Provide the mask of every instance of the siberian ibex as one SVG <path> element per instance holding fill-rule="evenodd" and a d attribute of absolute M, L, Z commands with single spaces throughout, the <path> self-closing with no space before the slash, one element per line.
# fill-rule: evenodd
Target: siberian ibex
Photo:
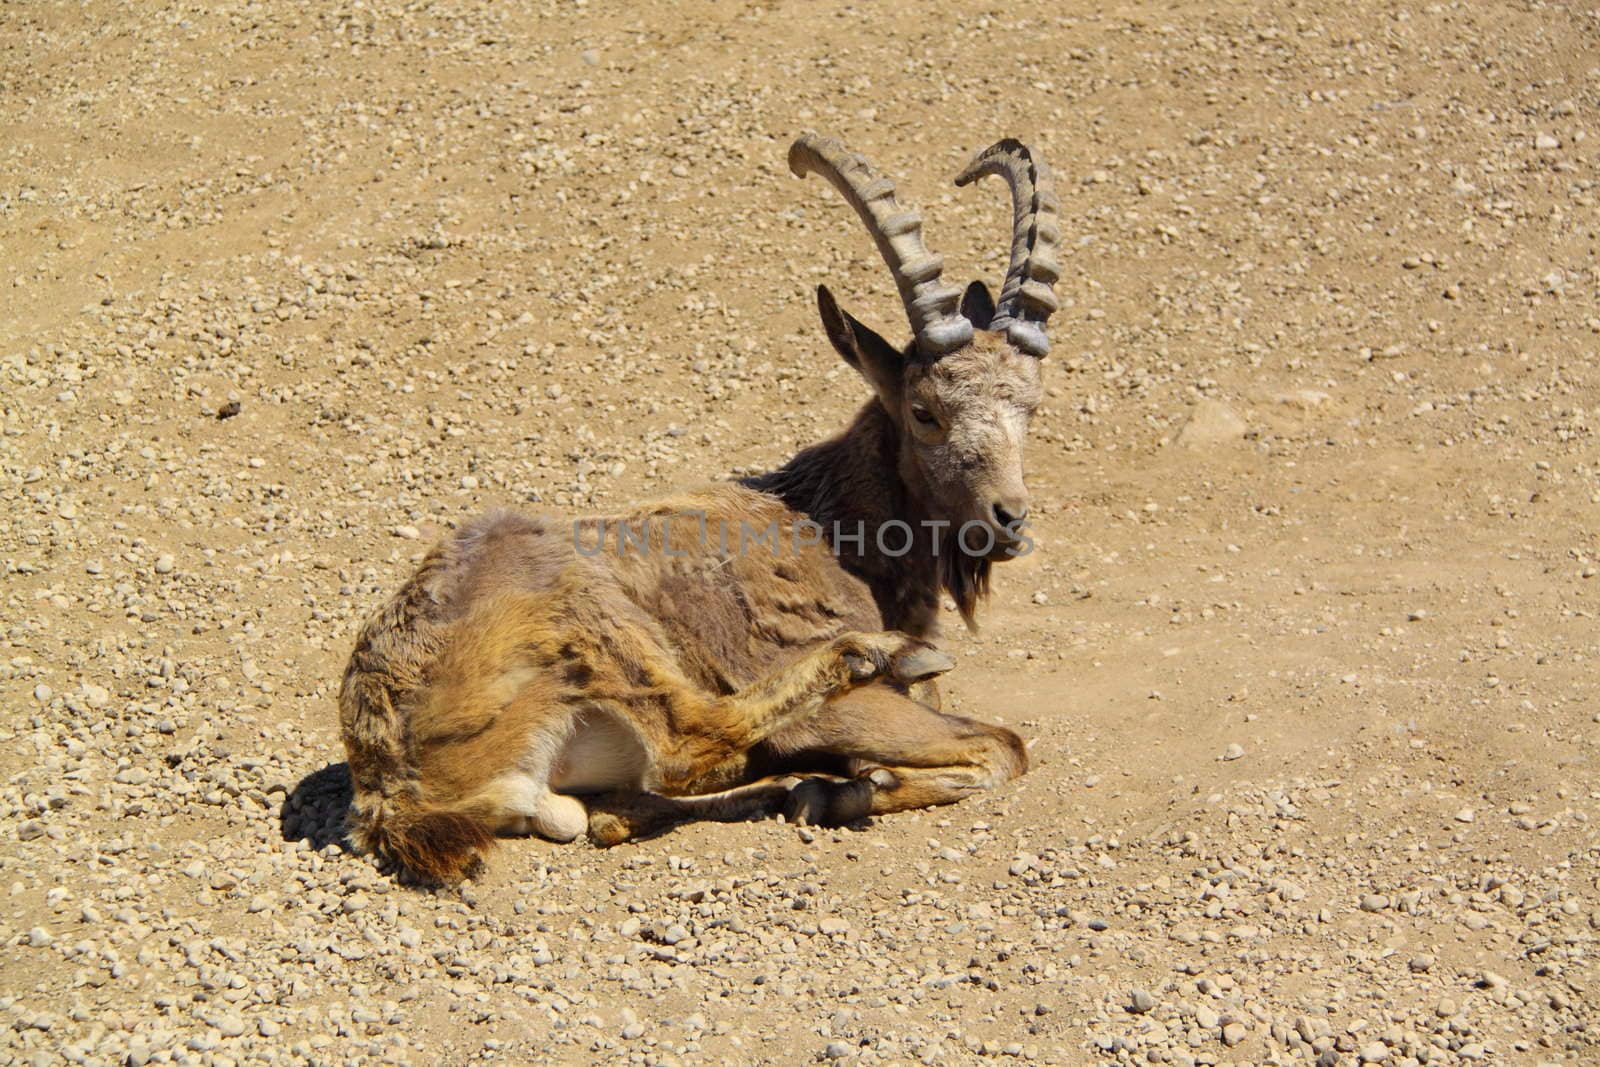
<path fill-rule="evenodd" d="M 1057 209 L 1044 166 L 1021 143 L 1005 139 L 976 156 L 955 183 L 995 174 L 1007 180 L 1015 206 L 1010 265 L 997 301 L 976 281 L 962 294 L 940 283 L 942 261 L 923 246 L 919 215 L 896 204 L 892 185 L 837 141 L 807 134 L 788 153 L 793 172 L 825 176 L 865 222 L 897 284 L 914 337 L 900 350 L 840 309 L 825 286 L 816 295 L 827 338 L 875 393 L 840 435 L 799 453 L 779 470 L 636 508 L 625 520 L 566 524 L 500 512 L 468 523 L 432 550 L 413 577 L 362 629 L 340 691 L 341 723 L 355 791 L 349 826 L 354 842 L 434 882 L 460 880 L 503 833 L 569 841 L 584 832 L 606 845 L 688 818 L 732 819 L 781 810 L 795 820 L 831 823 L 958 800 L 1024 772 L 1026 749 L 1011 730 L 940 712 L 931 679 L 952 663 L 931 646 L 942 593 L 949 593 L 970 625 L 993 563 L 1028 547 L 1021 443 L 1039 397 L 1045 321 L 1055 308 Z"/>

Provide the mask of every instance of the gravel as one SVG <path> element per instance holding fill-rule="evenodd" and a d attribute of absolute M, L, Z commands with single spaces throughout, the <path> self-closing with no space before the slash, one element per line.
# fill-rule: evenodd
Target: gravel
<path fill-rule="evenodd" d="M 1561 7 L 1089 11 L 616 5 L 229 3 L 201 7 L 9 10 L 0 256 L 0 707 L 0 1063 L 783 1063 L 1530 1064 L 1591 1062 L 1597 1054 L 1596 549 L 1596 25 Z M 1023 135 L 1058 171 L 1066 249 L 1044 401 L 1027 446 L 1038 552 L 1000 569 L 980 633 L 948 626 L 950 708 L 1007 722 L 1031 741 L 1028 776 L 958 805 L 847 828 L 693 826 L 613 850 L 507 841 L 479 880 L 445 892 L 410 885 L 348 850 L 334 694 L 354 630 L 444 530 L 492 506 L 582 514 L 771 464 L 836 429 L 866 394 L 817 330 L 811 288 L 821 280 L 894 341 L 903 335 L 892 285 L 839 198 L 786 176 L 783 148 L 803 128 L 838 132 L 899 178 L 957 279 L 1001 277 L 1011 212 L 996 191 L 947 187 L 967 153 L 1001 134 Z"/>

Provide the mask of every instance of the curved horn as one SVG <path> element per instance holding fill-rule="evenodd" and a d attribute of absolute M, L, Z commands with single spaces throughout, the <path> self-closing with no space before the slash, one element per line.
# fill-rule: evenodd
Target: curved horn
<path fill-rule="evenodd" d="M 1018 141 L 1007 137 L 979 153 L 955 179 L 956 186 L 964 186 L 984 175 L 1001 175 L 1007 180 L 1012 196 L 1014 216 L 1011 258 L 990 328 L 1005 331 L 1013 346 L 1034 356 L 1044 357 L 1050 347 L 1042 326 L 1059 305 L 1051 288 L 1061 274 L 1056 254 L 1060 239 L 1058 216 L 1059 203 L 1051 187 L 1049 169 Z"/>
<path fill-rule="evenodd" d="M 914 209 L 903 209 L 895 202 L 893 182 L 876 176 L 867 161 L 836 140 L 808 133 L 795 140 L 788 153 L 788 166 L 798 178 L 816 172 L 828 179 L 856 212 L 872 236 L 897 285 L 920 352 L 935 359 L 968 343 L 973 335 L 973 325 L 958 313 L 959 291 L 940 284 L 943 259 L 928 251 L 921 238 L 921 218 Z"/>

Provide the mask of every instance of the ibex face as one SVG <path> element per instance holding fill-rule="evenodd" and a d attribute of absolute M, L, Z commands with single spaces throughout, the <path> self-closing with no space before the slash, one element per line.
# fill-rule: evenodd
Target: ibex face
<path fill-rule="evenodd" d="M 1029 505 L 1023 470 L 1023 442 L 1029 420 L 1041 398 L 1040 359 L 1017 350 L 1000 331 L 978 330 L 967 344 L 935 360 L 920 357 L 915 344 L 901 352 L 839 308 L 824 287 L 818 293 L 819 308 L 830 339 L 843 358 L 865 377 L 899 430 L 899 478 L 929 514 L 950 522 L 955 532 L 972 522 L 988 526 L 990 538 L 974 532 L 962 539 L 971 552 L 987 548 L 990 559 L 1007 559 L 1018 548 Z M 987 325 L 992 308 L 986 288 L 975 282 L 963 303 L 962 312 Z"/>
<path fill-rule="evenodd" d="M 989 559 L 1013 556 L 1029 506 L 1023 478 L 1022 445 L 1029 418 L 1041 399 L 1040 363 L 1049 348 L 1042 326 L 1057 306 L 1051 287 L 1060 274 L 1053 253 L 1059 241 L 1056 203 L 1046 170 L 1019 141 L 1004 139 L 978 155 L 955 179 L 960 186 L 988 173 L 1003 176 L 1011 188 L 1014 212 L 1011 263 L 997 303 L 982 283 L 973 283 L 963 296 L 939 282 L 942 260 L 923 245 L 918 214 L 896 204 L 891 183 L 874 175 L 866 162 L 836 141 L 807 134 L 792 145 L 788 162 L 796 174 L 820 173 L 831 181 L 862 218 L 895 278 L 913 329 L 913 340 L 901 351 L 839 308 L 827 288 L 818 288 L 819 309 L 829 338 L 842 357 L 866 378 L 900 431 L 899 472 L 904 486 L 934 518 L 949 521 L 956 530 L 976 521 L 994 534 Z M 988 545 L 989 538 L 966 538 L 962 547 Z"/>

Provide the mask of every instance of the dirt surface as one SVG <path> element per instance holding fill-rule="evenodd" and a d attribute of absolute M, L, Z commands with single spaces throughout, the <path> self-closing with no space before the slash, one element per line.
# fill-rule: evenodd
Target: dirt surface
<path fill-rule="evenodd" d="M 1580 5 L 1307 3 L 1088 7 L 801 3 L 0 4 L 0 901 L 0 1063 L 846 1063 L 1600 1063 L 1600 843 L 1596 840 L 1600 578 L 1600 290 L 1596 270 L 1600 22 Z M 948 180 L 974 149 L 1014 133 L 1055 165 L 1068 243 L 1048 386 L 1028 452 L 1039 551 L 1000 569 L 980 636 L 947 625 L 953 702 L 1029 736 L 1035 769 L 986 799 L 832 832 L 765 823 L 692 827 L 618 850 L 508 842 L 481 881 L 438 894 L 403 886 L 342 847 L 338 820 L 348 796 L 332 694 L 354 631 L 440 531 L 496 505 L 578 514 L 775 463 L 840 426 L 867 391 L 825 346 L 810 293 L 824 279 L 852 311 L 897 338 L 906 330 L 886 272 L 836 194 L 786 174 L 785 147 L 806 128 L 841 135 L 898 179 L 955 281 L 1002 276 L 1010 216 L 998 185 L 957 191 Z"/>

